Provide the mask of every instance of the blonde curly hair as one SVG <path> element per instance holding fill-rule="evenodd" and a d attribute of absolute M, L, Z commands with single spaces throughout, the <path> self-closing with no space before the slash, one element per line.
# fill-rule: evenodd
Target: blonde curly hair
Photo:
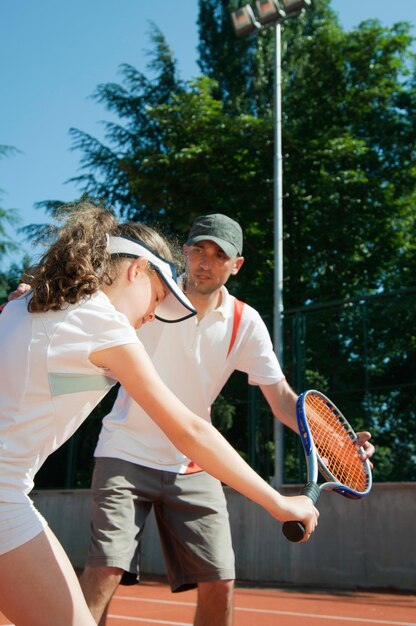
<path fill-rule="evenodd" d="M 170 261 L 177 261 L 179 253 L 162 235 L 147 225 L 130 222 L 123 224 L 118 223 L 112 211 L 89 201 L 83 201 L 74 206 L 63 207 L 62 214 L 66 220 L 58 232 L 57 238 L 37 264 L 26 272 L 23 280 L 31 285 L 31 297 L 28 303 L 28 311 L 33 312 L 45 312 L 51 310 L 59 310 L 70 304 L 75 304 L 84 298 L 92 295 L 104 285 L 111 285 L 117 277 L 122 255 L 113 258 L 107 251 L 107 235 L 127 235 L 143 242 L 161 256 Z"/>

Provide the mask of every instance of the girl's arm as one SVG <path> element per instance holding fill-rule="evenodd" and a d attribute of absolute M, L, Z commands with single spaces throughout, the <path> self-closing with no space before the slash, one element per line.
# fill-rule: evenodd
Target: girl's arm
<path fill-rule="evenodd" d="M 298 520 L 304 524 L 308 535 L 313 532 L 317 524 L 318 512 L 309 498 L 304 496 L 284 497 L 267 484 L 242 458 L 217 430 L 208 422 L 192 413 L 169 389 L 162 381 L 145 350 L 141 344 L 130 344 L 96 352 L 89 357 L 96 366 L 109 368 L 133 399 L 143 408 L 179 450 L 209 473 L 263 507 L 274 517 L 281 521 Z"/>

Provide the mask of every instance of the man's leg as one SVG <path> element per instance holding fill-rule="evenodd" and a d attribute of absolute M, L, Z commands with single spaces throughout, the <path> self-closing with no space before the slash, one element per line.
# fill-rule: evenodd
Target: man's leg
<path fill-rule="evenodd" d="M 234 557 L 226 501 L 221 483 L 204 472 L 185 475 L 172 474 L 165 472 L 163 478 L 163 493 L 162 502 L 155 503 L 155 511 L 169 579 L 172 591 L 177 592 L 197 587 L 198 597 L 194 626 L 231 626 L 233 605 Z"/>
<path fill-rule="evenodd" d="M 86 566 L 79 579 L 82 590 L 88 606 L 96 622 L 100 626 L 105 626 L 108 606 L 122 578 L 123 570 L 118 568 L 110 567 L 94 567 Z"/>
<path fill-rule="evenodd" d="M 198 584 L 197 606 L 195 615 L 194 626 L 232 626 L 233 622 L 233 599 L 234 581 L 230 580 L 215 580 L 217 581 L 206 582 Z"/>
<path fill-rule="evenodd" d="M 91 540 L 85 568 L 80 577 L 80 583 L 90 610 L 99 626 L 105 626 L 108 605 L 125 571 L 137 576 L 141 533 L 146 519 L 151 509 L 154 493 L 146 478 L 147 469 L 116 458 L 98 458 L 94 468 L 92 484 L 93 497 L 91 511 Z M 138 498 L 140 484 L 144 485 Z M 146 488 L 151 489 L 148 494 Z"/>

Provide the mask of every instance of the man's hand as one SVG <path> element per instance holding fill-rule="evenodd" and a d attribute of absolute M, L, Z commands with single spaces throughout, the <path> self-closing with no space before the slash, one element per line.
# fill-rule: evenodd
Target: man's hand
<path fill-rule="evenodd" d="M 361 454 L 363 461 L 371 458 L 375 451 L 375 447 L 370 441 L 371 437 L 371 433 L 366 431 L 355 433 L 357 434 L 356 447 L 363 449 Z M 370 467 L 373 468 L 373 465 L 370 460 Z"/>
<path fill-rule="evenodd" d="M 11 301 L 18 298 L 19 297 L 25 293 L 30 290 L 30 285 L 29 285 L 25 283 L 21 283 L 17 286 L 16 290 L 9 293 L 7 301 Z M 6 302 L 1 305 L 0 306 L 0 312 L 2 311 L 7 304 L 7 302 Z"/>
<path fill-rule="evenodd" d="M 10 301 L 16 299 L 25 293 L 30 290 L 30 285 L 25 283 L 20 283 L 17 287 L 15 291 L 10 292 L 8 295 L 8 301 Z"/>

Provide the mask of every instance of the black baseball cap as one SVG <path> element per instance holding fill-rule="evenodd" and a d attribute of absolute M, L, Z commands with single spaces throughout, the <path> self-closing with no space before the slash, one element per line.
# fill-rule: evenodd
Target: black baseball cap
<path fill-rule="evenodd" d="M 189 245 L 205 240 L 209 240 L 219 245 L 224 252 L 230 257 L 242 255 L 243 245 L 243 235 L 241 227 L 236 221 L 225 215 L 221 214 L 212 214 L 198 217 L 194 222 L 190 231 L 186 244 Z"/>

